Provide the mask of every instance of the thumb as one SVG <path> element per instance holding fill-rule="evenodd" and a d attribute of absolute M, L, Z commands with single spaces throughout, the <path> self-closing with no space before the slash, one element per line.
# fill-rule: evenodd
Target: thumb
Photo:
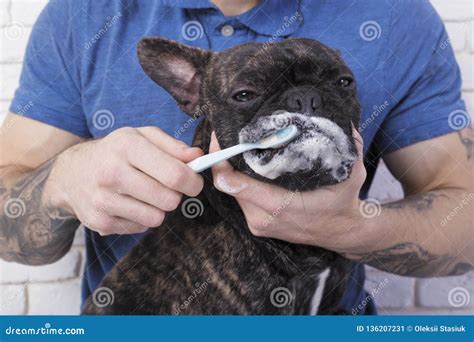
<path fill-rule="evenodd" d="M 235 171 L 230 163 L 225 161 L 219 163 L 212 167 L 214 186 L 219 190 L 223 192 L 227 193 L 231 195 L 236 194 L 244 190 L 247 186 L 245 182 L 245 178 L 241 179 L 240 175 L 245 176 L 238 172 Z M 216 152 L 221 150 L 221 149 L 216 137 L 215 132 L 212 132 L 209 150 L 210 153 Z"/>

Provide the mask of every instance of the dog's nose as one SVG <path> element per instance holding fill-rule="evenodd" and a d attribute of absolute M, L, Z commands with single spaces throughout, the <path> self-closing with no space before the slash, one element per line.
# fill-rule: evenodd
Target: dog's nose
<path fill-rule="evenodd" d="M 289 111 L 307 114 L 315 114 L 317 110 L 321 107 L 321 98 L 317 91 L 312 87 L 307 87 L 303 88 L 297 88 L 290 90 L 287 94 L 287 98 L 286 100 Z"/>

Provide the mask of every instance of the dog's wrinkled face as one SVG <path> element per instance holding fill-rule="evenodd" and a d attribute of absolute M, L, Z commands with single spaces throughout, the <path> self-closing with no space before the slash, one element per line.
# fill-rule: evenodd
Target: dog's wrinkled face
<path fill-rule="evenodd" d="M 309 190 L 321 186 L 338 183 L 348 178 L 357 153 L 352 134 L 352 125 L 358 127 L 360 109 L 355 94 L 355 85 L 352 74 L 337 52 L 316 41 L 307 39 L 289 39 L 279 43 L 267 44 L 251 43 L 242 45 L 217 53 L 194 48 L 161 38 L 143 38 L 138 49 L 141 66 L 150 77 L 174 96 L 181 108 L 190 115 L 204 114 L 215 132 L 222 149 L 244 142 L 254 142 L 292 124 L 298 127 L 301 134 L 288 144 L 277 149 L 254 150 L 229 160 L 235 168 L 260 180 L 280 185 L 293 190 Z"/>

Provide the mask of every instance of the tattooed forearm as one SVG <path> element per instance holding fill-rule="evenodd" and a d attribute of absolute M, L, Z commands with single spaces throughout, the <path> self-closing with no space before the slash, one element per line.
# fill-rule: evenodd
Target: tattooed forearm
<path fill-rule="evenodd" d="M 470 270 L 474 270 L 474 265 L 467 262 L 460 261 L 457 257 L 446 255 L 436 255 L 432 254 L 420 246 L 414 243 L 408 242 L 401 243 L 387 249 L 375 251 L 366 255 L 361 255 L 359 261 L 367 264 L 387 272 L 408 276 L 423 277 L 430 277 L 456 275 L 463 274 Z"/>
<path fill-rule="evenodd" d="M 37 169 L 26 175 L 23 179 L 12 186 L 7 186 L 4 181 L 0 179 L 0 205 L 3 209 L 0 214 L 0 257 L 6 260 L 35 265 L 51 263 L 62 257 L 70 249 L 78 223 L 77 219 L 58 208 L 51 208 L 44 204 L 42 198 L 44 187 L 52 168 L 54 160 L 50 160 Z"/>
<path fill-rule="evenodd" d="M 444 193 L 438 192 L 433 191 L 433 192 L 422 193 L 414 195 L 409 196 L 400 201 L 389 203 L 384 204 L 383 207 L 388 208 L 394 208 L 398 209 L 403 208 L 413 208 L 420 212 L 429 209 L 431 209 L 436 198 L 441 197 L 447 197 Z"/>

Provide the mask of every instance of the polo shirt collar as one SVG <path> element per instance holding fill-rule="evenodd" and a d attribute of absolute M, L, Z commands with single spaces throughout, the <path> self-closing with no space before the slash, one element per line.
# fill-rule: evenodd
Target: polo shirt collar
<path fill-rule="evenodd" d="M 260 34 L 268 36 L 287 36 L 293 34 L 299 28 L 303 21 L 302 15 L 300 11 L 300 5 L 299 1 L 293 0 L 261 0 L 259 4 L 249 11 L 240 15 L 233 17 L 227 17 L 236 19 L 252 30 Z M 160 0 L 166 6 L 187 9 L 208 9 L 212 8 L 218 10 L 214 4 L 206 0 Z"/>

